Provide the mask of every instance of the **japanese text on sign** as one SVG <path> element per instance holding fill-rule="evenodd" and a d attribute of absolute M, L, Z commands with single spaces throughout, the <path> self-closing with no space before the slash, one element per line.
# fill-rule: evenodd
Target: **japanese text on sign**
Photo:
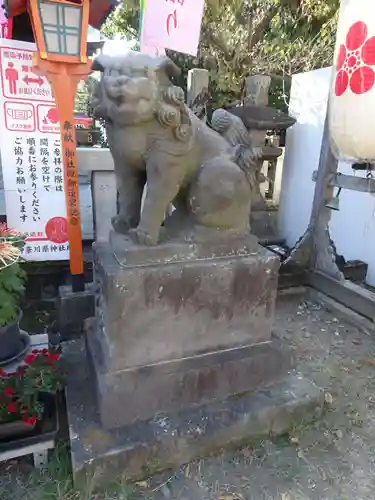
<path fill-rule="evenodd" d="M 178 25 L 178 12 L 176 8 L 174 8 L 171 13 L 168 14 L 166 20 L 166 28 L 168 35 L 169 37 L 172 29 L 177 29 Z M 184 0 L 165 0 L 165 1 L 171 3 L 176 4 L 176 3 L 182 6 L 184 5 Z"/>
<path fill-rule="evenodd" d="M 35 75 L 32 70 L 32 54 L 35 49 L 33 44 L 10 40 L 0 40 L 0 119 L 0 146 L 8 226 L 13 228 L 27 235 L 26 244 L 23 250 L 24 257 L 29 260 L 50 260 L 69 259 L 69 254 L 64 187 L 63 160 L 61 154 L 61 145 L 59 121 L 50 86 L 45 78 Z"/>
<path fill-rule="evenodd" d="M 63 138 L 67 165 L 67 170 L 68 201 L 69 199 L 68 207 L 71 223 L 72 225 L 77 226 L 79 219 L 79 214 L 78 201 L 76 196 L 78 179 L 76 177 L 76 157 L 74 145 L 73 134 L 73 124 L 68 121 L 65 121 L 64 126 Z"/>

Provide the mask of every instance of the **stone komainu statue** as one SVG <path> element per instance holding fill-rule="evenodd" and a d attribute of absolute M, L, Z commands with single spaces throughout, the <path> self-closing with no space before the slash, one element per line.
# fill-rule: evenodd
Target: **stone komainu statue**
<path fill-rule="evenodd" d="M 193 228 L 195 234 L 215 236 L 242 235 L 248 233 L 251 198 L 251 185 L 253 163 L 259 158 L 260 152 L 251 148 L 248 136 L 234 145 L 236 134 L 227 132 L 233 125 L 233 116 L 224 110 L 217 110 L 213 117 L 213 125 L 220 133 L 211 129 L 197 118 L 184 104 L 184 93 L 181 88 L 172 85 L 170 78 L 179 75 L 180 69 L 167 57 L 152 57 L 131 51 L 123 56 L 100 55 L 94 60 L 92 68 L 102 74 L 93 91 L 92 104 L 95 117 L 104 118 L 109 147 L 114 161 L 119 197 L 119 213 L 112 221 L 115 231 L 130 234 L 139 244 L 150 245 L 157 244 L 167 208 L 172 203 L 176 209 L 172 217 L 181 221 L 177 225 Z M 142 194 L 147 181 L 147 190 L 142 215 L 141 208 Z M 225 135 L 233 139 L 226 140 Z"/>

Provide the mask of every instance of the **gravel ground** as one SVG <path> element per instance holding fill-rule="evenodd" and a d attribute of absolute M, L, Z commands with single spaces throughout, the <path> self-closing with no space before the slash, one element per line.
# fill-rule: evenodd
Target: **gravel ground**
<path fill-rule="evenodd" d="M 348 500 L 360 500 L 375 499 L 375 340 L 338 320 L 334 315 L 315 305 L 304 301 L 300 297 L 286 297 L 278 300 L 274 331 L 295 352 L 298 362 L 297 369 L 324 389 L 327 406 L 324 417 L 313 425 L 298 425 L 288 437 L 254 443 L 238 451 L 194 462 L 179 469 L 130 486 L 118 483 L 102 494 L 80 494 L 71 489 L 67 452 L 62 448 L 53 456 L 49 469 L 42 474 L 35 473 L 27 461 L 5 463 L 0 470 L 0 500 L 130 500 L 138 498 L 154 500 L 172 499 L 191 500 Z"/>

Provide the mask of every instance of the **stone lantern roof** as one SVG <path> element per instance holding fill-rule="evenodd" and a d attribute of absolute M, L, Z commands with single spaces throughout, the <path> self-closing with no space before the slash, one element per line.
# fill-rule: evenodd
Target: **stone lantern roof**
<path fill-rule="evenodd" d="M 295 124 L 296 120 L 285 113 L 273 107 L 261 106 L 247 105 L 245 106 L 239 106 L 228 109 L 229 112 L 241 118 L 245 126 L 249 130 L 285 130 Z"/>

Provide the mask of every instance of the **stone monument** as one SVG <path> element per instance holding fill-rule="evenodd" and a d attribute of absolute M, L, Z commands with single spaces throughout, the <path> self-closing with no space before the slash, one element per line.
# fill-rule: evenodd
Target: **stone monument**
<path fill-rule="evenodd" d="M 169 80 L 180 71 L 170 60 L 130 52 L 120 57 L 98 56 L 92 67 L 103 75 L 95 88 L 92 102 L 95 114 L 106 121 L 108 143 L 114 160 L 119 195 L 119 213 L 113 220 L 113 229 L 108 242 L 94 243 L 94 274 L 96 285 L 96 316 L 87 322 L 85 350 L 73 344 L 66 349 L 66 357 L 72 364 L 67 394 L 74 472 L 77 482 L 96 476 L 95 483 L 103 483 L 124 472 L 127 478 L 138 478 L 148 473 L 182 463 L 230 442 L 239 442 L 250 435 L 287 430 L 292 415 L 301 409 L 301 400 L 311 408 L 320 407 L 319 391 L 308 383 L 290 375 L 291 356 L 278 347 L 271 334 L 277 286 L 279 262 L 276 256 L 260 246 L 248 226 L 255 164 L 264 151 L 254 147 L 249 139 L 227 135 L 225 110 L 218 110 L 214 118 L 220 133 L 211 129 L 188 109 L 184 102 L 184 93 Z M 143 207 L 141 201 L 146 180 L 148 185 Z M 170 203 L 176 209 L 166 216 Z"/>

